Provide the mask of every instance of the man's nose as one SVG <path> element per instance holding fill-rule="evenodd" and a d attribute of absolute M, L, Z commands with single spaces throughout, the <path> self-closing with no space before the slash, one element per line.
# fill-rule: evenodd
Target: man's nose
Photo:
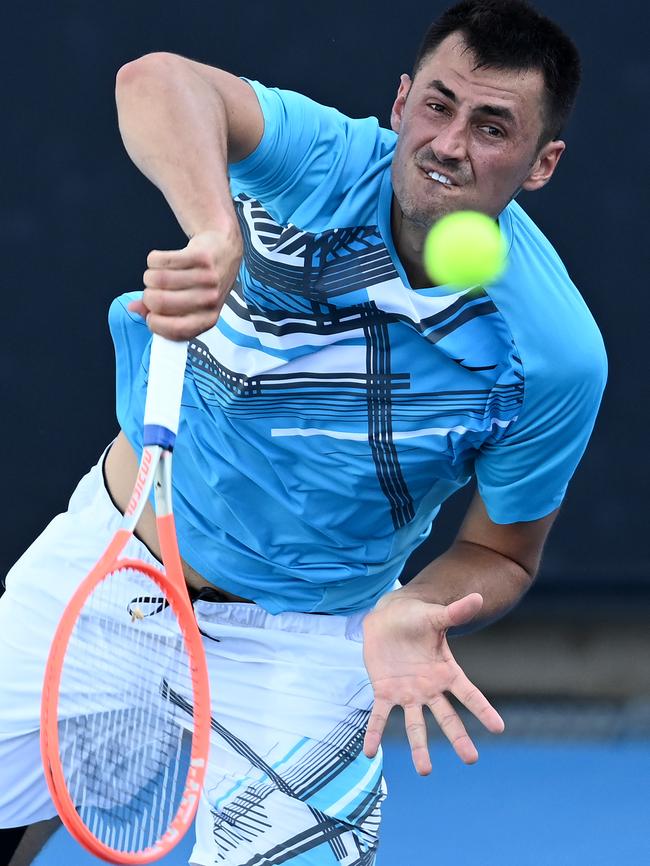
<path fill-rule="evenodd" d="M 458 119 L 453 119 L 440 130 L 432 140 L 431 145 L 434 154 L 438 160 L 442 163 L 449 161 L 463 161 L 467 155 L 467 131 L 465 123 Z"/>

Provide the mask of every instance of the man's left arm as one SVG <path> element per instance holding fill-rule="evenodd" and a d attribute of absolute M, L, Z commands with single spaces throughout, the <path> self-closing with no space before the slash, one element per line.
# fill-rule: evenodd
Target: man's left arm
<path fill-rule="evenodd" d="M 427 602 L 446 605 L 473 592 L 481 593 L 483 604 L 479 613 L 466 628 L 454 630 L 466 632 L 478 629 L 498 619 L 515 606 L 531 585 L 539 568 L 543 547 L 558 510 L 538 520 L 507 524 L 495 524 L 489 517 L 483 501 L 477 492 L 471 503 L 464 520 L 451 548 L 427 566 L 406 586 L 381 600 L 385 602 L 396 596 L 417 598 Z"/>
<path fill-rule="evenodd" d="M 479 757 L 476 749 L 446 694 L 453 693 L 491 732 L 500 733 L 504 726 L 499 714 L 466 676 L 451 654 L 446 637 L 448 631 L 458 633 L 482 626 L 499 618 L 514 606 L 530 586 L 538 569 L 543 547 L 557 511 L 537 520 L 510 524 L 496 524 L 489 517 L 478 492 L 472 502 L 454 543 L 447 551 L 427 566 L 407 585 L 384 596 L 364 621 L 364 657 L 375 695 L 375 701 L 367 730 L 364 751 L 370 758 L 376 753 L 391 707 L 402 706 L 414 764 L 419 774 L 427 774 L 431 769 L 423 707 L 427 705 L 463 762 L 472 763 Z"/>

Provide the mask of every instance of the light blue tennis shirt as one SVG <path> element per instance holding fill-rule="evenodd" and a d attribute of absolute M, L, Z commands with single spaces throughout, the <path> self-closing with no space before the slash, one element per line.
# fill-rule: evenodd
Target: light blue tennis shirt
<path fill-rule="evenodd" d="M 556 510 L 590 437 L 606 377 L 606 359 L 600 333 L 554 249 L 522 209 L 512 201 L 498 218 L 509 249 L 507 273 L 493 285 L 455 292 L 446 287 L 411 289 L 392 242 L 390 224 L 392 190 L 390 168 L 397 136 L 373 119 L 350 119 L 299 94 L 252 83 L 264 113 L 264 136 L 254 153 L 230 168 L 232 194 L 246 249 L 238 278 L 216 326 L 190 342 L 180 427 L 175 454 L 175 510 L 182 556 L 203 576 L 225 590 L 254 600 L 273 613 L 289 610 L 347 613 L 371 606 L 394 583 L 411 551 L 426 537 L 442 502 L 475 475 L 489 515 L 497 523 L 530 521 Z M 119 297 L 110 308 L 110 326 L 117 351 L 117 418 L 134 448 L 139 452 L 151 335 L 142 319 L 125 308 L 135 293 Z"/>

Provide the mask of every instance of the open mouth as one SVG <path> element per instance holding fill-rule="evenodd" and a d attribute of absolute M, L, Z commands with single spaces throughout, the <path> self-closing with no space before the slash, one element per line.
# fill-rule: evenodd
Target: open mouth
<path fill-rule="evenodd" d="M 433 181 L 438 183 L 448 188 L 455 186 L 451 179 L 445 175 L 439 172 L 435 171 L 427 171 L 423 170 L 424 174 Z"/>

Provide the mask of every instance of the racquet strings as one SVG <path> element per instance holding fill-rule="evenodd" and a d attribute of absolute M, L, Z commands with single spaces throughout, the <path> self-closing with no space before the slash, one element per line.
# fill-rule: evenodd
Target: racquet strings
<path fill-rule="evenodd" d="M 189 763 L 189 732 L 191 727 L 192 699 L 191 661 L 176 618 L 160 587 L 148 576 L 131 568 L 120 568 L 101 580 L 86 600 L 69 640 L 61 674 L 58 714 L 59 753 L 67 788 L 81 820 L 101 843 L 122 852 L 140 851 L 155 844 L 168 829 L 181 804 Z"/>

